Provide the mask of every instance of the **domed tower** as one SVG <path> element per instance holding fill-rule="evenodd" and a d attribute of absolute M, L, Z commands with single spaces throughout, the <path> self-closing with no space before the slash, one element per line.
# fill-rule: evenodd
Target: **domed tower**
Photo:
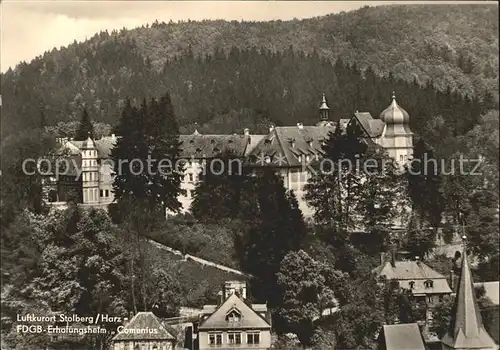
<path fill-rule="evenodd" d="M 318 124 L 316 125 L 320 126 L 325 125 L 329 123 L 329 113 L 330 109 L 327 104 L 325 94 L 323 93 L 322 97 L 322 101 L 319 110 L 319 114 L 320 120 Z"/>
<path fill-rule="evenodd" d="M 83 204 L 95 204 L 99 203 L 99 176 L 98 155 L 95 143 L 89 136 L 83 143 L 81 148 L 82 162 L 82 174 L 81 172 L 82 180 Z"/>
<path fill-rule="evenodd" d="M 384 130 L 381 137 L 380 144 L 382 146 L 387 150 L 388 154 L 400 164 L 404 164 L 410 159 L 413 154 L 413 134 L 410 128 L 410 121 L 409 114 L 397 104 L 394 91 L 393 93 L 391 105 L 380 114 L 380 118 L 385 124 Z"/>

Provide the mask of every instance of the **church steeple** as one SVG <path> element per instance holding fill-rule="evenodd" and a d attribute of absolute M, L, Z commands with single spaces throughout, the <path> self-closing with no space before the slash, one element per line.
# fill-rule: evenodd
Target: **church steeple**
<path fill-rule="evenodd" d="M 323 92 L 321 105 L 319 109 L 320 111 L 320 121 L 328 121 L 329 119 L 329 112 L 330 108 L 328 106 L 326 101 L 326 97 L 324 93 Z"/>
<path fill-rule="evenodd" d="M 497 346 L 484 327 L 474 291 L 472 276 L 467 256 L 465 240 L 464 235 L 464 249 L 462 257 L 461 272 L 455 301 L 454 314 L 451 320 L 448 331 L 441 340 L 443 350 L 454 349 L 476 349 L 489 350 L 497 349 Z"/>

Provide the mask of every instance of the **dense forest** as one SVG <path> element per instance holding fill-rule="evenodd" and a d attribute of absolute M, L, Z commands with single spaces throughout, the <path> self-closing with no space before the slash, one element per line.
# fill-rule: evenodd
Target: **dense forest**
<path fill-rule="evenodd" d="M 392 90 L 396 90 L 399 103 L 411 114 L 414 131 L 421 132 L 425 120 L 440 114 L 462 124 L 453 126 L 456 134 L 468 130 L 478 116 L 478 101 L 486 99 L 486 109 L 496 108 L 498 101 L 498 14 L 495 6 L 447 6 L 398 6 L 366 7 L 357 11 L 303 20 L 261 22 L 213 21 L 169 23 L 156 23 L 131 30 L 98 33 L 87 41 L 49 52 L 2 74 L 2 137 L 24 129 L 39 126 L 41 112 L 47 125 L 78 120 L 82 106 L 86 106 L 92 120 L 115 126 L 126 97 L 132 97 L 138 104 L 144 98 L 158 97 L 169 91 L 175 108 L 181 132 L 192 132 L 194 123 L 198 123 L 204 132 L 241 132 L 241 128 L 248 127 L 254 132 L 265 131 L 271 122 L 276 124 L 313 123 L 317 121 L 316 109 L 322 92 L 326 92 L 335 118 L 346 117 L 356 110 L 367 110 L 376 116 L 389 104 Z M 460 101 L 466 95 L 470 100 Z"/>

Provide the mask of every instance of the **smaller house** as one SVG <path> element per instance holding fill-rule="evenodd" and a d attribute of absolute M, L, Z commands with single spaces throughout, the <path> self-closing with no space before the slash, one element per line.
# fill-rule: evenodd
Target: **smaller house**
<path fill-rule="evenodd" d="M 390 281 L 397 281 L 400 288 L 409 291 L 416 302 L 424 303 L 426 310 L 426 322 L 432 322 L 433 316 L 431 311 L 433 307 L 443 300 L 444 296 L 451 295 L 452 291 L 445 276 L 439 273 L 418 259 L 414 260 L 397 261 L 395 253 L 393 251 L 391 260 L 383 263 L 373 270 L 377 277 L 384 277 Z"/>
<path fill-rule="evenodd" d="M 159 319 L 151 312 L 139 312 L 124 326 L 117 327 L 117 333 L 112 340 L 112 350 L 172 350 L 175 348 L 176 340 L 174 336 L 164 327 Z"/>
<path fill-rule="evenodd" d="M 403 349 L 408 350 L 425 350 L 424 341 L 417 323 L 411 323 L 407 324 L 384 325 L 379 337 L 379 350 L 399 350 Z"/>
<path fill-rule="evenodd" d="M 200 323 L 198 327 L 198 334 L 199 350 L 204 350 L 216 347 L 220 349 L 250 348 L 258 350 L 270 349 L 271 345 L 271 323 L 270 316 L 266 304 L 250 304 L 245 300 L 246 292 L 246 287 L 245 282 L 235 281 L 227 281 L 221 296 L 223 300 L 219 305 L 205 305 L 200 316 Z"/>

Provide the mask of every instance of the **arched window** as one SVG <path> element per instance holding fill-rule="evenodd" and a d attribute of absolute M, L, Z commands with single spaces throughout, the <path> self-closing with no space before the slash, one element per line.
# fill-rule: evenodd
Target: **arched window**
<path fill-rule="evenodd" d="M 425 287 L 428 288 L 433 288 L 433 282 L 432 280 L 428 280 L 426 281 L 425 282 Z"/>
<path fill-rule="evenodd" d="M 409 284 L 410 289 L 413 290 L 414 288 L 415 282 L 414 281 L 410 281 Z"/>

